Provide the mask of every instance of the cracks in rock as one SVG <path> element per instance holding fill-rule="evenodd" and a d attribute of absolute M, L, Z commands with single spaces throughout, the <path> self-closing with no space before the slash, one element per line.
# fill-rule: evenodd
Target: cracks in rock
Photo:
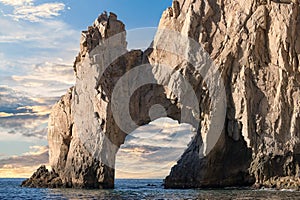
<path fill-rule="evenodd" d="M 183 8 L 186 2 L 186 0 L 183 0 L 182 6 L 181 6 L 180 10 L 182 11 Z M 174 0 L 176 1 L 178 0 Z"/>
<path fill-rule="evenodd" d="M 221 1 L 221 5 L 219 6 L 221 6 L 220 11 L 221 9 L 221 15 L 224 22 L 225 27 L 227 28 L 228 26 L 225 15 L 225 5 L 224 1 Z"/>
<path fill-rule="evenodd" d="M 299 66 L 299 63 L 298 56 L 296 52 L 295 47 L 297 35 L 297 22 L 299 10 L 299 4 L 298 0 L 294 0 L 297 2 L 292 5 L 293 6 L 291 15 L 292 15 L 290 23 L 291 33 L 291 41 L 290 49 L 291 63 L 294 71 L 298 71 L 297 70 Z"/>

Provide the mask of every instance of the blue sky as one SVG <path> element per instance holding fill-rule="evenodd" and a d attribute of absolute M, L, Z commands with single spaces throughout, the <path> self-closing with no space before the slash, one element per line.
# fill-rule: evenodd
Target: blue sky
<path fill-rule="evenodd" d="M 127 28 L 128 29 L 157 26 L 162 13 L 165 9 L 171 5 L 172 0 L 153 0 L 149 1 L 143 0 L 100 0 L 96 1 L 82 0 L 71 0 L 69 1 L 64 1 L 67 7 L 71 7 L 71 9 L 62 15 L 63 20 L 67 23 L 72 25 L 75 29 L 80 29 L 84 28 L 92 23 L 97 15 L 104 10 L 116 13 L 120 19 L 124 22 Z"/>
<path fill-rule="evenodd" d="M 54 1 L 48 0 L 0 0 L 0 176 L 27 176 L 37 167 L 35 162 L 31 165 L 25 162 L 31 155 L 41 163 L 47 164 L 47 122 L 51 107 L 74 83 L 72 64 L 79 50 L 79 42 L 81 31 L 86 29 L 96 18 L 103 11 L 113 12 L 117 14 L 119 19 L 125 23 L 127 30 L 148 27 L 157 27 L 162 12 L 171 4 L 172 0 L 58 0 Z M 155 32 L 155 28 L 129 31 L 129 42 L 134 41 L 133 47 L 146 48 L 149 41 Z M 153 159 L 149 159 L 149 150 L 147 155 L 140 154 L 139 149 L 148 148 L 149 144 L 137 147 L 137 140 L 132 140 L 120 153 L 129 160 L 131 154 L 136 161 L 138 156 L 144 156 L 143 159 L 153 163 Z M 182 131 L 182 127 L 177 127 L 176 123 L 166 120 L 161 128 L 161 123 L 154 123 L 141 132 L 156 130 L 167 133 L 166 137 L 171 134 L 174 129 Z M 164 154 L 162 150 L 153 147 L 149 149 L 156 154 Z M 188 142 L 184 141 L 179 147 L 183 148 L 175 157 L 180 155 Z M 139 43 L 142 38 L 136 39 L 144 34 L 148 38 Z M 116 164 L 121 168 L 125 166 L 121 161 Z M 173 127 L 172 129 L 161 131 L 164 127 Z M 190 129 L 186 125 L 183 129 Z M 156 173 L 155 177 L 162 176 Z M 121 153 L 127 152 L 126 156 Z M 121 171 L 120 177 L 124 176 Z M 136 171 L 137 167 L 131 170 Z"/>

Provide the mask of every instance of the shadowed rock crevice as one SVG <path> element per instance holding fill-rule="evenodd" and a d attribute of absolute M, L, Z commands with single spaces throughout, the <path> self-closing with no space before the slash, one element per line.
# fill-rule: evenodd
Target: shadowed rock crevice
<path fill-rule="evenodd" d="M 214 149 L 208 156 L 203 158 L 199 157 L 199 151 L 201 142 L 196 141 L 201 137 L 197 136 L 178 162 L 172 169 L 170 175 L 166 177 L 165 181 L 166 185 L 166 188 L 176 188 L 180 189 L 185 188 L 217 188 L 231 186 L 248 186 L 255 183 L 255 179 L 249 174 L 248 170 L 251 163 L 251 158 L 252 154 L 251 149 L 246 147 L 245 141 L 241 140 L 237 142 L 223 133 Z"/>

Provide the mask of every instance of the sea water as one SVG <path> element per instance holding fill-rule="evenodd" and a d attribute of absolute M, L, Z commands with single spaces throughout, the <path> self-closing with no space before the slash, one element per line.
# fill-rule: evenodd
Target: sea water
<path fill-rule="evenodd" d="M 44 199 L 107 199 L 115 200 L 122 199 L 136 200 L 147 199 L 155 199 L 159 200 L 170 199 L 213 199 L 220 199 L 224 200 L 229 199 L 250 200 L 255 199 L 270 199 L 274 200 L 279 199 L 300 199 L 300 192 L 285 190 L 286 191 L 268 190 L 253 190 L 249 188 L 231 188 L 215 190 L 211 189 L 202 190 L 200 189 L 189 189 L 183 190 L 163 189 L 163 180 L 147 179 L 117 179 L 115 185 L 115 189 L 109 190 L 94 190 L 72 189 L 46 189 L 24 188 L 20 187 L 21 182 L 25 179 L 0 179 L 0 199 L 23 199 L 27 200 Z"/>

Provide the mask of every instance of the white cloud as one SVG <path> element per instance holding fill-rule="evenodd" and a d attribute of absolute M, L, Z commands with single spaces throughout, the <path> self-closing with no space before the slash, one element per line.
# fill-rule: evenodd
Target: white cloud
<path fill-rule="evenodd" d="M 67 89 L 74 85 L 75 81 L 75 78 L 72 66 L 68 65 L 64 65 L 51 63 L 46 62 L 35 66 L 31 71 L 30 69 L 30 74 L 19 76 L 21 75 L 16 75 L 12 76 L 12 78 L 16 84 L 15 88 L 21 91 L 24 90 L 33 97 L 57 97 L 61 96 L 66 93 Z"/>
<path fill-rule="evenodd" d="M 0 46 L 0 85 L 7 86 L 10 91 L 3 91 L 0 95 L 0 133 L 9 137 L 1 137 L 0 140 L 14 140 L 17 134 L 23 136 L 32 136 L 36 138 L 45 138 L 47 130 L 47 113 L 49 113 L 50 107 L 58 100 L 57 97 L 63 95 L 73 83 L 74 79 L 72 64 L 78 48 L 79 33 L 71 28 L 65 23 L 60 21 L 50 20 L 37 23 L 31 23 L 24 21 L 18 22 L 6 17 L 0 17 L 0 43 L 4 41 Z M 40 102 L 37 98 L 48 99 L 53 99 L 50 101 Z M 7 42 L 6 38 L 10 38 Z"/>
<path fill-rule="evenodd" d="M 11 16 L 16 20 L 21 20 L 19 19 L 26 20 L 33 22 L 38 22 L 46 18 L 48 19 L 60 15 L 60 12 L 64 10 L 65 6 L 63 3 L 47 3 L 43 4 L 35 6 L 28 6 L 16 7 L 12 15 L 9 16 Z"/>
<path fill-rule="evenodd" d="M 33 42 L 27 45 L 31 47 L 48 48 L 61 48 L 62 44 L 64 47 L 64 49 L 68 50 L 68 47 L 71 46 L 72 50 L 77 49 L 79 42 L 79 35 L 80 37 L 79 31 L 73 30 L 70 26 L 65 23 L 61 21 L 56 20 L 52 20 L 44 21 L 40 23 L 29 23 L 25 21 L 14 21 L 9 18 L 0 18 L 0 23 L 1 27 L 0 32 L 0 43 L 6 43 L 29 42 Z"/>
<path fill-rule="evenodd" d="M 80 31 L 74 29 L 68 24 L 57 18 L 65 8 L 64 3 L 38 3 L 34 0 L 0 0 L 0 6 L 3 11 L 0 10 L 0 122 L 0 143 L 12 143 L 16 141 L 44 143 L 46 139 L 48 116 L 51 108 L 58 99 L 57 96 L 64 94 L 73 82 L 73 71 L 72 66 L 74 59 L 78 52 L 79 48 Z M 33 147 L 30 151 L 21 156 L 3 160 L 5 156 L 0 159 L 0 176 L 13 177 L 25 177 L 31 175 L 41 163 L 48 163 L 46 148 Z"/>
<path fill-rule="evenodd" d="M 2 15 L 11 17 L 15 20 L 25 20 L 33 22 L 37 22 L 42 21 L 46 19 L 52 18 L 60 15 L 61 11 L 65 10 L 65 4 L 57 2 L 49 3 L 44 3 L 39 5 L 35 5 L 33 0 L 0 0 L 0 3 L 13 7 L 13 13 L 5 13 L 2 11 Z"/>
<path fill-rule="evenodd" d="M 31 5 L 33 4 L 33 0 L 0 0 L 0 3 L 3 3 L 4 5 L 17 6 Z"/>
<path fill-rule="evenodd" d="M 46 146 L 30 146 L 29 149 L 32 150 L 23 154 L 26 156 L 30 156 L 39 155 L 45 153 L 49 152 L 48 151 L 48 147 Z"/>
<path fill-rule="evenodd" d="M 0 85 L 8 85 L 12 88 L 28 93 L 32 96 L 51 96 L 55 97 L 60 96 L 74 83 L 74 77 L 72 65 L 79 48 L 79 31 L 76 31 L 67 24 L 61 21 L 50 20 L 39 23 L 31 23 L 24 21 L 14 21 L 8 18 L 0 18 L 0 43 L 2 43 L 0 46 L 0 70 Z"/>

